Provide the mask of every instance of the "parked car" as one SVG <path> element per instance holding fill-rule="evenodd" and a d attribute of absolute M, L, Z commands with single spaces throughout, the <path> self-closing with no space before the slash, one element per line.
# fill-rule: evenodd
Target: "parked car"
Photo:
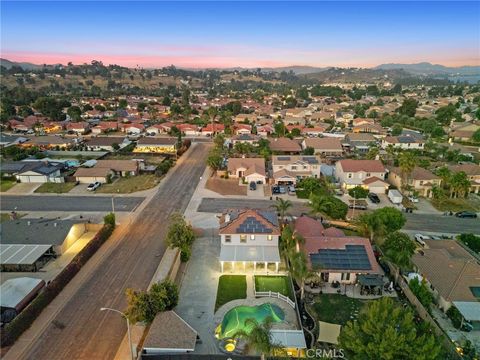
<path fill-rule="evenodd" d="M 272 186 L 272 194 L 280 194 L 280 187 L 278 186 Z"/>
<path fill-rule="evenodd" d="M 369 193 L 368 196 L 369 200 L 373 203 L 377 204 L 380 203 L 380 199 L 377 194 L 373 193 Z"/>
<path fill-rule="evenodd" d="M 418 198 L 413 196 L 409 196 L 408 199 L 413 203 L 418 203 L 419 201 L 419 199 Z"/>
<path fill-rule="evenodd" d="M 401 193 L 397 190 L 393 189 L 388 191 L 388 197 L 393 204 L 401 204 L 403 199 L 403 197 Z"/>
<path fill-rule="evenodd" d="M 365 200 L 361 199 L 354 200 L 350 199 L 349 202 L 349 208 L 352 209 L 365 210 L 368 208 L 367 203 Z"/>
<path fill-rule="evenodd" d="M 285 194 L 286 192 L 286 191 L 285 187 L 281 186 L 279 188 L 279 193 L 281 194 Z"/>
<path fill-rule="evenodd" d="M 296 190 L 294 186 L 293 185 L 289 185 L 291 186 L 288 186 L 288 191 L 289 193 L 294 194 L 296 193 Z"/>
<path fill-rule="evenodd" d="M 425 246 L 426 245 L 425 240 L 431 239 L 429 238 L 431 237 L 421 234 L 415 234 L 414 237 L 415 241 L 419 243 L 421 246 Z"/>
<path fill-rule="evenodd" d="M 91 183 L 87 186 L 87 190 L 90 191 L 94 191 L 101 186 L 101 183 L 99 182 L 93 182 L 95 183 Z"/>
<path fill-rule="evenodd" d="M 455 216 L 461 218 L 477 218 L 477 214 L 473 212 L 467 211 L 462 211 L 455 213 Z"/>
<path fill-rule="evenodd" d="M 252 191 L 256 190 L 257 186 L 256 188 L 256 183 L 253 181 L 251 181 L 249 186 L 250 190 L 254 190 Z"/>

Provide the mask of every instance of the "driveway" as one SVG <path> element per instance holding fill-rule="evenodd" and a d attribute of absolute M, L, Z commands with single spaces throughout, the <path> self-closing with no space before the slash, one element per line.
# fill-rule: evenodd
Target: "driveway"
<path fill-rule="evenodd" d="M 22 195 L 29 194 L 33 194 L 36 189 L 42 185 L 41 183 L 18 183 L 6 192 L 3 194 Z"/>
<path fill-rule="evenodd" d="M 78 194 L 87 195 L 91 195 L 94 193 L 92 192 L 87 190 L 87 188 L 88 184 L 85 184 L 81 183 L 73 187 L 69 192 L 69 194 Z"/>
<path fill-rule="evenodd" d="M 180 291 L 179 302 L 175 310 L 185 321 L 197 331 L 203 343 L 196 345 L 195 353 L 204 354 L 220 354 L 214 334 L 215 329 L 214 314 L 214 310 L 218 283 L 218 279 L 220 275 L 218 258 L 220 251 L 220 240 L 217 233 L 205 231 L 210 235 L 204 237 L 198 238 L 193 245 L 192 255 L 185 273 Z"/>

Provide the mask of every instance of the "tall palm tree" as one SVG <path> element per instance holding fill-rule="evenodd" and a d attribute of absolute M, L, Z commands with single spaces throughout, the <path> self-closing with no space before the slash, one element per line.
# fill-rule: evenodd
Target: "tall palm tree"
<path fill-rule="evenodd" d="M 446 167 L 444 166 L 437 169 L 436 174 L 438 176 L 442 179 L 442 184 L 445 189 L 449 187 L 450 186 L 450 182 L 452 175 L 451 171 Z"/>
<path fill-rule="evenodd" d="M 372 214 L 363 214 L 357 218 L 356 223 L 358 228 L 363 235 L 368 237 L 372 243 L 378 237 L 384 234 L 385 230 L 385 227 L 382 221 L 376 216 Z"/>
<path fill-rule="evenodd" d="M 311 212 L 316 215 L 321 214 L 323 215 L 329 213 L 329 211 L 334 204 L 331 197 L 327 196 L 319 196 L 311 193 L 309 205 L 311 209 Z"/>
<path fill-rule="evenodd" d="M 301 292 L 301 298 L 303 301 L 304 295 L 304 289 L 305 281 L 312 273 L 308 268 L 305 254 L 302 252 L 296 252 L 291 255 L 290 260 L 291 264 L 290 271 L 291 269 L 292 276 L 296 279 L 300 286 Z"/>
<path fill-rule="evenodd" d="M 305 243 L 305 239 L 300 235 L 294 232 L 290 225 L 288 225 L 283 228 L 281 236 L 280 247 L 281 251 L 283 255 L 290 259 L 291 254 L 295 253 L 299 250 L 299 246 Z"/>
<path fill-rule="evenodd" d="M 261 354 L 261 358 L 262 360 L 266 359 L 266 356 L 272 354 L 272 352 L 281 350 L 281 347 L 273 342 L 271 332 L 273 321 L 273 317 L 268 317 L 260 324 L 255 318 L 251 318 L 246 319 L 244 323 L 246 328 L 250 330 L 239 330 L 235 333 L 233 337 L 242 339 L 246 341 L 249 346 L 257 352 Z"/>
<path fill-rule="evenodd" d="M 454 173 L 451 177 L 450 183 L 451 191 L 451 196 L 454 197 L 466 197 L 466 194 L 467 195 L 471 185 L 469 180 L 468 177 L 465 172 L 462 171 Z"/>
<path fill-rule="evenodd" d="M 276 210 L 276 211 L 279 215 L 280 216 L 282 225 L 283 225 L 285 216 L 286 215 L 288 210 L 292 207 L 292 202 L 289 200 L 285 200 L 281 198 L 279 198 L 274 205 L 272 205 Z"/>
<path fill-rule="evenodd" d="M 409 151 L 404 151 L 398 157 L 400 169 L 403 177 L 404 185 L 409 185 L 409 180 L 410 176 L 415 168 L 417 160 L 415 155 L 413 152 Z"/>

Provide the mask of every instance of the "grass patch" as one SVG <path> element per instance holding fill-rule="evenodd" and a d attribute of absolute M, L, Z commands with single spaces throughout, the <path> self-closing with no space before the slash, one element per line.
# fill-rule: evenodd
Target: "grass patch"
<path fill-rule="evenodd" d="M 1 179 L 0 182 L 0 192 L 5 192 L 11 188 L 16 185 L 16 181 L 15 180 L 5 179 Z"/>
<path fill-rule="evenodd" d="M 223 305 L 233 300 L 246 298 L 247 285 L 246 280 L 246 276 L 242 275 L 223 275 L 219 277 L 219 281 L 215 306 L 215 311 Z"/>
<path fill-rule="evenodd" d="M 302 199 L 308 199 L 310 195 L 310 193 L 302 189 L 298 190 L 297 188 L 296 192 L 297 198 Z"/>
<path fill-rule="evenodd" d="M 431 203 L 437 210 L 442 211 L 451 211 L 455 212 L 460 211 L 472 211 L 476 212 L 480 211 L 480 200 L 471 195 L 467 198 L 459 198 L 437 199 L 431 199 Z"/>
<path fill-rule="evenodd" d="M 269 291 L 276 292 L 288 297 L 294 302 L 294 297 L 292 287 L 291 287 L 289 278 L 286 276 L 254 276 L 255 282 L 255 287 L 256 291 L 261 292 L 267 292 Z"/>
<path fill-rule="evenodd" d="M 323 321 L 337 324 L 344 325 L 349 321 L 355 319 L 358 315 L 363 307 L 370 301 L 368 300 L 362 300 L 350 298 L 346 296 L 337 294 L 321 294 L 315 298 L 315 302 L 313 306 L 314 313 L 318 321 Z"/>
<path fill-rule="evenodd" d="M 10 213 L 1 213 L 0 216 L 0 223 L 11 220 L 10 215 Z M 26 215 L 27 214 L 23 214 L 17 213 L 17 219 L 19 219 Z"/>
<path fill-rule="evenodd" d="M 67 193 L 71 190 L 76 186 L 76 183 L 72 182 L 68 182 L 64 183 L 44 183 L 33 192 L 37 193 Z"/>
<path fill-rule="evenodd" d="M 150 189 L 155 186 L 160 182 L 160 178 L 153 174 L 147 174 L 143 175 L 140 175 L 120 178 L 110 184 L 103 184 L 95 191 L 98 193 L 120 193 L 125 194 Z"/>

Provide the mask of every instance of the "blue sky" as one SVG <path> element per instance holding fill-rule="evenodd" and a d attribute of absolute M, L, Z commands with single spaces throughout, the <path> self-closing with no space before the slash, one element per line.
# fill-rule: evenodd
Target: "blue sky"
<path fill-rule="evenodd" d="M 114 2 L 45 2 L 1 1 L 1 56 L 10 60 L 46 63 L 71 61 L 75 63 L 88 62 L 93 59 L 130 66 L 162 66 L 172 64 L 189 67 L 272 66 L 297 65 L 326 66 L 374 66 L 381 63 L 395 62 L 410 63 L 424 61 L 454 66 L 480 64 L 480 2 L 272 2 Z"/>

